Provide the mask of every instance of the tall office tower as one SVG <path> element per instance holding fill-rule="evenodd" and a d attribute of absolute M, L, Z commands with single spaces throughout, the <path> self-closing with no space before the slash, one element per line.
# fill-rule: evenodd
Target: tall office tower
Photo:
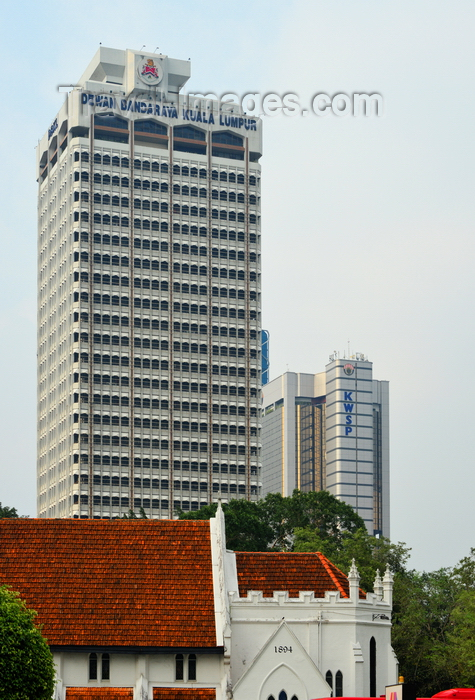
<path fill-rule="evenodd" d="M 38 146 L 39 215 L 38 306 L 38 514 L 42 517 L 112 518 L 143 507 L 149 517 L 173 517 L 176 508 L 196 509 L 219 498 L 259 498 L 258 439 L 261 361 L 259 226 L 261 123 L 241 113 L 239 106 L 186 98 L 180 91 L 190 76 L 190 63 L 157 54 L 100 48 Z"/>
<path fill-rule="evenodd" d="M 372 364 L 361 353 L 344 360 L 333 354 L 324 372 L 315 375 L 288 372 L 263 386 L 262 449 L 262 473 L 263 495 L 274 492 L 290 495 L 295 488 L 305 491 L 327 490 L 339 499 L 351 505 L 363 519 L 370 533 L 389 536 L 389 382 L 372 379 Z"/>

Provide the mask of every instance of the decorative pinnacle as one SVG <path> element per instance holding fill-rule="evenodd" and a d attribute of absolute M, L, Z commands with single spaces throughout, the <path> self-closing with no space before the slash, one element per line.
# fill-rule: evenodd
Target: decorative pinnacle
<path fill-rule="evenodd" d="M 348 575 L 348 579 L 357 580 L 359 581 L 360 576 L 357 568 L 355 564 L 355 560 L 353 557 L 351 567 Z"/>
<path fill-rule="evenodd" d="M 383 593 L 383 586 L 381 578 L 379 569 L 378 569 L 374 580 L 373 589 L 374 593 L 380 597 L 382 597 Z"/>
<path fill-rule="evenodd" d="M 389 564 L 387 564 L 383 580 L 383 583 L 393 583 L 394 579 L 392 572 L 389 566 Z"/>

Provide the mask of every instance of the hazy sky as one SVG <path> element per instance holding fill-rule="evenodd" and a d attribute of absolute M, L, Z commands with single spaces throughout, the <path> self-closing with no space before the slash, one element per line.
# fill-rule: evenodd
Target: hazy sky
<path fill-rule="evenodd" d="M 474 226 L 475 4 L 466 0 L 325 0 L 230 2 L 86 0 L 10 3 L 1 24 L 1 195 L 3 265 L 0 286 L 0 312 L 2 373 L 1 434 L 2 446 L 0 500 L 25 514 L 36 515 L 36 181 L 35 146 L 52 121 L 62 101 L 55 85 L 76 82 L 100 45 L 154 51 L 193 61 L 189 91 L 295 94 L 306 104 L 316 93 L 379 93 L 384 98 L 384 117 L 264 117 L 264 156 L 262 161 L 263 326 L 271 332 L 271 378 L 285 371 L 321 372 L 333 350 L 365 353 L 374 364 L 374 378 L 390 380 L 391 440 L 391 537 L 412 546 L 412 567 L 428 570 L 453 565 L 475 545 L 475 468 L 471 403 L 474 379 L 469 352 L 475 341 L 473 329 Z"/>

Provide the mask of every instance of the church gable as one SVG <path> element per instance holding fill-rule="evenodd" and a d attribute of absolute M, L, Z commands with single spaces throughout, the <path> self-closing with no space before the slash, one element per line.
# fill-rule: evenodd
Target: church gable
<path fill-rule="evenodd" d="M 265 643 L 251 664 L 234 686 L 234 700 L 247 700 L 251 697 L 261 700 L 279 700 L 279 695 L 283 700 L 285 692 L 286 700 L 307 700 L 311 697 L 330 697 L 331 689 L 301 643 L 286 623 L 282 621 Z"/>

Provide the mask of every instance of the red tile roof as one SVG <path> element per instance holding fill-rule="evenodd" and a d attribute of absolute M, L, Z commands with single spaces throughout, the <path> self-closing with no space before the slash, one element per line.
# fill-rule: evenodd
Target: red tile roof
<path fill-rule="evenodd" d="M 299 591 L 314 591 L 316 597 L 323 598 L 326 591 L 339 591 L 343 598 L 349 598 L 349 586 L 347 576 L 334 565 L 320 552 L 312 553 L 260 553 L 236 552 L 236 559 L 240 597 L 246 597 L 249 590 L 262 591 L 265 597 L 272 597 L 274 591 L 289 591 L 289 597 L 299 597 Z M 360 597 L 365 596 L 361 590 Z"/>
<path fill-rule="evenodd" d="M 153 700 L 216 700 L 216 690 L 213 688 L 153 688 Z"/>
<path fill-rule="evenodd" d="M 102 688 L 86 687 L 82 688 L 66 688 L 66 700 L 133 700 L 133 688 Z"/>
<path fill-rule="evenodd" d="M 209 521 L 0 519 L 0 584 L 9 584 L 38 614 L 38 620 L 50 645 L 123 646 L 150 647 L 216 647 L 216 640 Z"/>

